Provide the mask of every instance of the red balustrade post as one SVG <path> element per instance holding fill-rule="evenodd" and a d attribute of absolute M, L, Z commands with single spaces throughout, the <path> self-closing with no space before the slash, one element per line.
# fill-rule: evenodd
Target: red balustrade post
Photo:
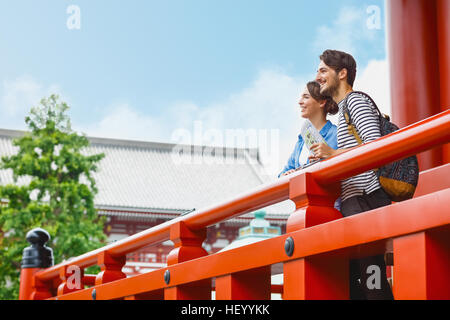
<path fill-rule="evenodd" d="M 349 299 L 348 268 L 348 258 L 340 256 L 321 256 L 319 257 L 310 257 L 293 260 L 284 263 L 283 269 L 284 277 L 284 284 L 283 299 L 289 300 L 298 299 Z M 287 233 L 342 218 L 342 214 L 334 208 L 334 204 L 340 192 L 340 183 L 324 187 L 316 183 L 310 173 L 304 173 L 291 179 L 289 186 L 289 198 L 295 203 L 297 210 L 288 218 L 286 229 Z M 286 253 L 291 256 L 296 247 L 303 244 L 290 243 L 290 253 L 287 242 Z"/>
<path fill-rule="evenodd" d="M 340 193 L 340 183 L 328 185 L 326 188 L 316 183 L 311 173 L 306 172 L 290 180 L 289 185 L 289 199 L 293 201 L 296 206 L 296 211 L 289 216 L 286 227 L 287 233 L 327 222 L 337 219 L 342 218 L 342 214 L 334 208 L 334 204 Z"/>
<path fill-rule="evenodd" d="M 450 231 L 448 227 L 446 229 L 425 231 L 399 237 L 393 240 L 394 255 L 393 280 L 393 293 L 396 300 L 409 300 L 450 299 Z"/>
<path fill-rule="evenodd" d="M 98 254 L 97 265 L 101 267 L 101 271 L 95 278 L 95 286 L 126 278 L 126 274 L 121 271 L 126 262 L 126 255 L 119 257 L 113 256 L 107 251 L 103 251 Z M 102 297 L 98 297 L 95 288 L 94 288 L 92 292 L 92 298 L 94 301 Z M 121 298 L 117 300 L 124 300 Z"/>
<path fill-rule="evenodd" d="M 101 268 L 101 272 L 97 275 L 95 281 L 95 285 L 98 285 L 114 281 L 121 279 L 126 278 L 126 274 L 122 272 L 122 268 L 126 263 L 126 256 L 116 257 L 110 255 L 107 251 L 104 251 L 99 254 L 98 259 L 98 264 Z"/>
<path fill-rule="evenodd" d="M 206 251 L 202 246 L 203 241 L 206 239 L 206 228 L 198 230 L 192 230 L 182 221 L 181 221 L 170 227 L 170 238 L 174 244 L 174 249 L 168 254 L 167 261 L 168 266 L 208 255 Z M 168 287 L 164 289 L 164 300 L 207 300 L 211 299 L 211 279 L 207 279 L 185 284 Z M 167 270 L 165 276 L 165 280 L 168 285 L 176 278 L 177 274 L 171 274 L 169 269 Z"/>
<path fill-rule="evenodd" d="M 268 266 L 258 268 L 244 271 L 222 276 L 216 278 L 216 300 L 269 300 L 271 296 L 271 267 Z"/>

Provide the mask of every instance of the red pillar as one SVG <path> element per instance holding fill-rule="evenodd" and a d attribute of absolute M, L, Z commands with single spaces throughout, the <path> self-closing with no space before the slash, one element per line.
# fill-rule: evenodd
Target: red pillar
<path fill-rule="evenodd" d="M 393 121 L 401 128 L 441 112 L 440 93 L 439 62 L 437 28 L 437 0 L 396 0 L 387 2 L 388 31 L 390 68 L 392 115 Z M 437 166 L 442 165 L 442 146 L 425 152 L 418 155 L 419 163 L 421 171 Z M 442 4 L 439 6 L 449 6 Z M 449 2 L 445 0 L 441 2 Z"/>
<path fill-rule="evenodd" d="M 437 20 L 439 60 L 440 82 L 440 88 L 441 92 L 440 96 L 440 100 L 441 111 L 444 111 L 450 108 L 450 1 L 446 0 L 438 0 L 437 5 Z M 450 163 L 450 144 L 443 145 L 443 163 Z"/>

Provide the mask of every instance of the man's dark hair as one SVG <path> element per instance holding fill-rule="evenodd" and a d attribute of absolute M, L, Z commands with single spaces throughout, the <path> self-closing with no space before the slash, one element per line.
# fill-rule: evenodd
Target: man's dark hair
<path fill-rule="evenodd" d="M 321 56 L 320 54 L 320 60 L 322 60 L 325 64 L 333 69 L 338 73 L 345 68 L 347 71 L 347 81 L 349 85 L 353 87 L 353 85 L 356 75 L 356 62 L 354 58 L 349 54 L 341 51 L 333 50 L 325 50 Z"/>

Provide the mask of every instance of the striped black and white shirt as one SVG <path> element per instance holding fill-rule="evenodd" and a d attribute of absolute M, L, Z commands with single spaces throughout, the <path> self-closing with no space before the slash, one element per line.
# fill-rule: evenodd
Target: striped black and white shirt
<path fill-rule="evenodd" d="M 356 130 L 363 143 L 368 143 L 381 137 L 379 119 L 374 107 L 369 99 L 358 93 L 349 93 L 347 101 L 347 105 L 351 118 L 352 122 L 356 128 Z M 341 197 L 343 201 L 351 197 L 361 195 L 365 192 L 367 194 L 381 188 L 377 177 L 373 170 L 371 170 L 341 181 Z M 358 143 L 355 137 L 349 133 L 347 124 L 344 117 L 343 109 L 345 98 L 339 104 L 339 118 L 337 134 L 338 149 L 356 147 Z"/>

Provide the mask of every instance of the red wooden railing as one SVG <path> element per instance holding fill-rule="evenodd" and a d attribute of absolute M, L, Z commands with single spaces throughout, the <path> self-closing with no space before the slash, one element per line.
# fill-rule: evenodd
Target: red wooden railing
<path fill-rule="evenodd" d="M 270 291 L 283 292 L 283 299 L 348 299 L 348 259 L 380 254 L 393 250 L 394 258 L 393 276 L 394 280 L 393 292 L 396 299 L 450 299 L 450 235 L 450 164 L 422 172 L 419 181 L 416 198 L 345 218 L 333 206 L 338 194 L 340 180 L 449 142 L 450 138 L 450 109 L 382 138 L 326 160 L 269 184 L 264 185 L 220 204 L 182 216 L 61 264 L 44 269 L 22 269 L 20 299 L 210 299 L 213 286 L 218 299 L 270 299 Z M 286 234 L 249 245 L 210 255 L 201 247 L 208 226 L 258 209 L 290 198 L 296 205 L 296 211 L 288 218 Z M 148 245 L 158 243 L 170 239 L 174 242 L 174 248 L 168 256 L 168 267 L 129 278 L 121 272 L 126 255 Z M 97 275 L 84 275 L 82 289 L 73 289 L 68 284 L 70 266 L 77 266 L 82 269 L 98 264 L 102 271 Z M 284 287 L 271 286 L 271 265 L 283 263 Z M 295 249 L 288 255 L 286 248 L 290 244 Z"/>

